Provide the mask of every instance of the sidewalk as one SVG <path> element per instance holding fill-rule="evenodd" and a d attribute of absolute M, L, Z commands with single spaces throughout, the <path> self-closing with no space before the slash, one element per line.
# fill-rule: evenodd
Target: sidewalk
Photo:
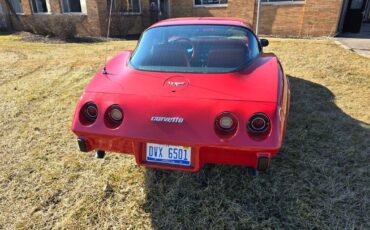
<path fill-rule="evenodd" d="M 367 24 L 363 24 L 362 28 L 361 33 L 356 34 L 352 33 L 346 33 L 342 34 L 338 37 L 335 38 L 338 44 L 339 44 L 345 48 L 353 51 L 363 56 L 368 57 L 370 58 L 370 23 L 365 23 Z"/>

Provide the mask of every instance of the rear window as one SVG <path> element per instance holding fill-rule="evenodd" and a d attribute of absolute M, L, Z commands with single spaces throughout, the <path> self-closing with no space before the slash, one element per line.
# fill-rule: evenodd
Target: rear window
<path fill-rule="evenodd" d="M 179 25 L 177 26 L 171 26 L 155 27 L 146 31 L 143 35 L 132 57 L 130 62 L 133 67 L 139 70 L 150 71 L 177 72 L 202 73 L 221 73 L 237 71 L 244 67 L 260 53 L 257 40 L 253 33 L 247 29 L 242 27 L 221 25 Z"/>

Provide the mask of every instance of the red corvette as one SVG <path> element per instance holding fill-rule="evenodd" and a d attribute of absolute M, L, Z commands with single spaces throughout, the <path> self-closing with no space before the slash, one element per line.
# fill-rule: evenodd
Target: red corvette
<path fill-rule="evenodd" d="M 256 172 L 267 170 L 271 159 L 282 146 L 289 108 L 290 95 L 289 84 L 278 59 L 274 54 L 263 53 L 262 47 L 268 45 L 268 41 L 263 39 L 259 40 L 249 25 L 238 19 L 226 18 L 183 18 L 162 21 L 152 26 L 144 32 L 134 52 L 126 51 L 119 54 L 109 62 L 92 80 L 78 102 L 73 121 L 72 130 L 77 136 L 80 150 L 84 152 L 97 150 L 97 157 L 103 157 L 106 151 L 134 154 L 137 164 L 150 167 L 196 172 L 206 163 L 240 165 L 249 167 Z"/>

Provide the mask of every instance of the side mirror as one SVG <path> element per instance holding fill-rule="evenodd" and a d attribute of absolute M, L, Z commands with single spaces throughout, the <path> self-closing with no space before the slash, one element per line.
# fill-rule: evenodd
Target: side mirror
<path fill-rule="evenodd" d="M 267 47 L 269 45 L 269 41 L 266 39 L 260 39 L 260 43 L 262 47 Z"/>

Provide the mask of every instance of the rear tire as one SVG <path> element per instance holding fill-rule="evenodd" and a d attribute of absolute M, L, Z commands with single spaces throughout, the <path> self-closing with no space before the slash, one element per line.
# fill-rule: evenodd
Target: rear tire
<path fill-rule="evenodd" d="M 95 156 L 97 159 L 103 159 L 104 158 L 106 154 L 105 151 L 101 150 L 97 150 Z"/>

